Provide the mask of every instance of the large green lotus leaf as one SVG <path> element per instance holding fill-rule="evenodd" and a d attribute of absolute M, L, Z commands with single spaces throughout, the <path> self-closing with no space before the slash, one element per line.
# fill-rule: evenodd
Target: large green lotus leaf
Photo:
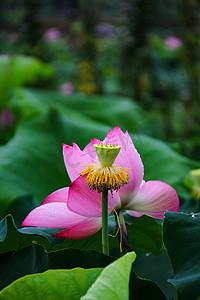
<path fill-rule="evenodd" d="M 140 154 L 144 164 L 144 180 L 159 180 L 164 181 L 168 183 L 175 188 L 179 196 L 188 200 L 191 198 L 188 190 L 184 184 L 184 177 L 191 169 L 200 168 L 200 163 L 187 158 L 179 154 L 173 150 L 165 143 L 159 140 L 149 137 L 141 135 L 142 136 L 132 136 L 135 145 L 137 149 Z"/>
<path fill-rule="evenodd" d="M 94 283 L 96 279 L 99 275 L 103 269 L 98 268 L 85 270 L 80 268 L 69 270 L 49 270 L 45 272 L 40 274 L 28 275 L 17 280 L 3 290 L 2 290 L 0 295 L 0 299 L 17 299 L 21 300 L 25 299 L 29 300 L 34 299 L 49 299 L 53 300 L 62 299 L 69 299 L 78 300 L 86 293 L 90 286 Z"/>
<path fill-rule="evenodd" d="M 0 255 L 0 263 L 1 267 L 0 272 L 0 290 L 4 288 L 19 278 L 26 275 L 31 274 L 47 271 L 48 257 L 42 246 L 34 244 L 32 245 L 16 252 L 14 251 L 8 252 Z"/>
<path fill-rule="evenodd" d="M 178 299 L 183 300 L 193 299 L 197 299 L 200 295 L 200 259 L 199 261 L 200 253 L 200 230 L 199 232 L 200 224 L 200 214 L 190 214 L 180 213 L 166 212 L 164 222 L 164 242 L 173 267 L 174 273 L 174 278 L 170 279 L 170 281 L 175 287 L 177 289 Z"/>
<path fill-rule="evenodd" d="M 21 109 L 25 113 L 30 113 L 30 111 L 39 110 L 44 110 L 47 106 L 52 105 L 59 109 L 63 113 L 67 113 L 71 109 L 75 111 L 80 112 L 84 115 L 90 118 L 100 122 L 107 125 L 112 126 L 118 125 L 124 130 L 135 130 L 147 123 L 147 118 L 145 112 L 140 108 L 138 104 L 131 99 L 125 97 L 100 95 L 102 96 L 93 95 L 75 94 L 65 96 L 57 92 L 41 91 L 26 89 L 16 91 L 15 96 L 13 100 L 13 105 Z"/>
<path fill-rule="evenodd" d="M 17 252 L 9 252 L 0 255 L 0 263 L 1 267 L 0 278 L 0 289 L 4 288 L 15 280 L 26 275 L 45 271 L 48 269 L 69 269 L 78 267 L 85 268 L 93 268 L 106 267 L 110 263 L 111 263 L 116 259 L 106 256 L 101 253 L 94 251 L 85 251 L 74 249 L 68 249 L 50 252 L 47 253 L 42 246 L 35 244 L 31 246 L 23 249 Z M 132 269 L 131 273 L 130 292 L 130 296 L 134 295 L 134 299 L 137 300 L 148 298 L 149 292 L 155 300 L 160 300 L 165 299 L 162 292 L 155 283 L 148 279 L 139 278 Z"/>
<path fill-rule="evenodd" d="M 130 245 L 133 250 L 145 253 L 152 253 L 155 255 L 160 255 L 162 252 L 163 243 L 162 224 L 158 224 L 156 220 L 156 219 L 148 217 L 149 216 L 143 216 L 139 218 L 135 218 L 134 222 L 130 225 L 126 225 L 129 242 Z"/>
<path fill-rule="evenodd" d="M 83 251 L 75 249 L 71 249 L 63 250 L 52 252 L 47 253 L 43 247 L 36 244 L 32 244 L 32 245 L 19 251 L 15 252 L 11 252 L 5 253 L 0 255 L 0 262 L 1 266 L 0 277 L 0 289 L 1 289 L 12 283 L 15 280 L 25 275 L 43 272 L 49 269 L 71 269 L 76 267 L 87 268 L 92 268 L 105 267 L 116 259 L 106 256 L 101 253 L 94 251 Z"/>
<path fill-rule="evenodd" d="M 135 252 L 130 252 L 125 255 L 105 268 L 97 279 L 87 292 L 86 295 L 81 298 L 83 300 L 87 300 L 91 299 L 95 300 L 106 299 L 110 300 L 114 299 L 118 300 L 125 299 L 123 300 L 129 299 L 129 280 L 131 268 L 136 256 Z"/>
<path fill-rule="evenodd" d="M 130 299 L 138 300 L 145 299 L 164 300 L 166 300 L 166 298 L 163 292 L 157 285 L 157 284 L 149 279 L 143 278 L 139 276 L 138 277 L 136 273 L 133 269 L 131 272 L 130 281 Z"/>
<path fill-rule="evenodd" d="M 160 256 L 154 256 L 154 255 L 150 253 L 148 254 L 144 254 L 137 252 L 137 258 L 135 262 L 134 263 L 134 269 L 138 276 L 144 278 L 149 279 L 155 282 L 161 289 L 167 298 L 168 299 L 177 299 L 176 296 L 176 291 L 173 285 L 171 285 L 167 280 L 173 276 L 173 272 L 170 260 L 165 250 Z"/>

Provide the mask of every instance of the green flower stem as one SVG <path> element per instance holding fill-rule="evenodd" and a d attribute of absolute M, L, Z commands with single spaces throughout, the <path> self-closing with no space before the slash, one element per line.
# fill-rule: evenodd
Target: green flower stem
<path fill-rule="evenodd" d="M 104 190 L 102 193 L 102 246 L 103 254 L 108 255 L 109 255 L 109 251 L 108 236 L 108 190 Z"/>

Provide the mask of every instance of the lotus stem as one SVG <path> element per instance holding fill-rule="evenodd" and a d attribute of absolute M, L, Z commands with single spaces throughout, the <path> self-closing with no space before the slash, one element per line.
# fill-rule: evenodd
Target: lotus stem
<path fill-rule="evenodd" d="M 108 191 L 107 189 L 102 192 L 102 246 L 103 254 L 108 255 L 109 255 L 109 251 L 108 234 Z"/>

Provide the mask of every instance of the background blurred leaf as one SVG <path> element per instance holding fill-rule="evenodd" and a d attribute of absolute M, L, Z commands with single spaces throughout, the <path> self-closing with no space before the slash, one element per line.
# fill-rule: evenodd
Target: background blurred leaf
<path fill-rule="evenodd" d="M 19 91 L 15 93 L 15 98 L 13 98 L 13 105 L 18 108 L 19 108 L 25 113 L 29 113 L 33 110 L 42 111 L 46 109 L 49 105 L 53 105 L 61 112 L 65 114 L 72 110 L 82 114 L 90 118 L 100 122 L 107 125 L 113 126 L 118 125 L 124 130 L 136 130 L 141 127 L 149 121 L 146 114 L 138 104 L 131 99 L 126 97 L 112 96 L 101 95 L 101 96 L 96 95 L 72 94 L 68 96 L 65 96 L 57 92 L 28 89 L 24 89 Z"/>
<path fill-rule="evenodd" d="M 0 58 L 0 78 L 2 81 L 5 77 L 5 73 L 9 73 L 9 77 L 6 77 L 6 80 L 10 82 L 9 83 L 10 87 L 15 87 L 20 86 L 26 83 L 29 83 L 39 77 L 48 77 L 53 75 L 53 69 L 50 65 L 40 61 L 40 60 L 34 57 L 20 55 L 10 56 L 5 55 L 1 55 Z"/>
<path fill-rule="evenodd" d="M 38 59 L 33 57 L 20 55 L 11 56 L 5 55 L 0 55 L 0 82 L 1 102 L 1 106 L 5 105 L 9 99 L 11 95 L 10 89 L 16 87 L 21 86 L 27 83 L 30 83 L 39 78 L 50 78 L 53 74 L 53 68 L 49 65 L 42 62 Z"/>
<path fill-rule="evenodd" d="M 200 281 L 200 261 L 199 263 L 200 250 L 199 246 L 200 242 L 200 236 L 199 232 L 200 222 L 200 214 L 190 214 L 180 213 L 166 212 L 164 222 L 164 242 L 173 267 L 174 273 L 174 277 L 170 281 L 175 287 L 177 289 L 178 299 L 184 300 L 191 299 L 197 299 L 200 295 L 199 283 Z"/>
<path fill-rule="evenodd" d="M 21 227 L 21 225 L 28 213 L 35 208 L 38 204 L 33 198 L 29 196 L 25 196 L 25 197 L 18 198 L 14 201 L 12 203 L 6 213 L 9 214 L 11 214 L 13 218 L 17 228 Z"/>

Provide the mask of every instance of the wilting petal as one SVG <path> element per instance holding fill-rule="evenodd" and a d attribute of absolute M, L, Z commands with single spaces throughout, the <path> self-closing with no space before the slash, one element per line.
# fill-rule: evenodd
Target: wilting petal
<path fill-rule="evenodd" d="M 179 208 L 179 200 L 176 192 L 171 186 L 164 182 L 158 181 L 148 181 L 142 185 L 138 192 L 135 196 L 124 208 L 129 214 L 129 210 L 131 210 L 154 217 L 154 218 L 163 219 L 165 210 L 177 212 Z"/>
<path fill-rule="evenodd" d="M 67 187 L 65 188 L 64 188 L 57 190 L 49 195 L 48 197 L 43 200 L 41 204 L 43 205 L 48 203 L 57 202 L 65 202 L 66 204 L 68 195 L 68 190 L 69 188 Z"/>
<path fill-rule="evenodd" d="M 22 226 L 33 226 L 51 228 L 64 228 L 75 225 L 76 224 L 82 221 L 88 219 L 71 211 L 67 208 L 67 207 L 66 203 L 62 202 L 56 202 L 54 203 L 49 203 L 38 207 L 29 213 L 25 220 L 23 221 Z"/>
<path fill-rule="evenodd" d="M 129 183 L 125 185 L 119 190 L 119 194 L 121 195 L 125 194 L 127 195 L 131 193 L 136 192 L 139 188 L 141 184 L 143 177 L 144 173 L 143 164 L 139 154 L 138 153 L 127 131 L 126 131 L 125 135 L 118 126 L 116 126 L 113 131 L 109 131 L 105 139 L 104 138 L 104 143 L 118 144 L 121 148 L 119 153 L 115 161 L 114 165 L 120 165 L 125 168 L 129 168 L 130 169 L 130 173 L 128 173 L 129 177 Z"/>
<path fill-rule="evenodd" d="M 94 191 L 90 188 L 88 186 L 85 180 L 85 176 L 77 178 L 75 181 L 73 181 L 69 188 L 68 199 L 67 201 L 67 205 L 70 210 L 87 217 L 101 217 L 102 213 L 102 205 L 101 194 L 100 194 L 96 191 Z M 110 190 L 108 193 L 108 205 L 109 213 L 110 213 L 112 208 L 115 207 L 121 207 L 120 203 L 120 199 L 117 193 L 118 192 L 113 192 L 112 196 Z"/>
<path fill-rule="evenodd" d="M 86 153 L 80 150 L 78 146 L 77 145 L 73 143 L 73 146 L 74 147 L 63 144 L 63 155 L 66 168 L 71 181 L 75 180 L 80 174 L 80 172 L 84 169 L 84 165 L 91 164 L 93 161 L 90 156 Z"/>
<path fill-rule="evenodd" d="M 58 233 L 53 235 L 53 236 L 62 238 L 71 239 L 81 239 L 85 238 L 94 234 L 101 229 L 102 223 L 102 219 L 100 218 L 91 218 L 87 220 L 79 223 L 69 228 Z"/>

